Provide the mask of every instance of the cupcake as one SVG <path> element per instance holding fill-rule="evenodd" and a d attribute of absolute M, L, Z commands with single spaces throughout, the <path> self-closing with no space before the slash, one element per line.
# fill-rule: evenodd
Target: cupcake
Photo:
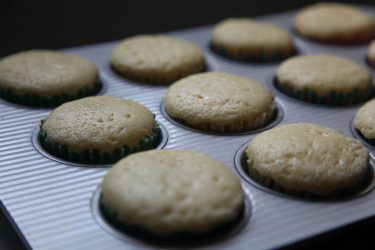
<path fill-rule="evenodd" d="M 207 131 L 223 133 L 232 133 L 249 131 L 260 127 L 268 123 L 274 116 L 275 107 L 274 96 L 266 87 L 255 81 L 231 74 L 220 72 L 210 72 L 193 75 L 180 80 L 170 86 L 164 99 L 166 110 L 169 115 L 174 119 L 196 129 Z"/>
<path fill-rule="evenodd" d="M 361 106 L 358 110 L 355 115 L 354 122 L 354 126 L 369 143 L 375 146 L 375 99 L 374 99 Z"/>
<path fill-rule="evenodd" d="M 104 217 L 111 223 L 129 233 L 141 232 L 142 237 L 146 235 L 154 238 L 167 239 L 184 236 L 204 236 L 220 227 L 224 228 L 241 217 L 244 204 L 244 195 L 239 178 L 226 166 L 209 157 L 202 154 L 190 151 L 172 150 L 151 150 L 151 151 L 134 154 L 125 158 L 114 165 L 104 178 L 101 187 L 100 205 Z"/>
<path fill-rule="evenodd" d="M 268 62 L 279 61 L 293 55 L 296 51 L 293 44 L 292 36 L 286 31 L 279 27 L 270 24 L 255 22 L 248 18 L 231 18 L 223 21 L 216 25 L 212 32 L 211 45 L 212 50 L 222 56 L 235 60 L 251 62 Z"/>
<path fill-rule="evenodd" d="M 341 105 L 352 104 L 364 101 L 370 98 L 373 94 L 373 90 L 372 77 L 366 68 L 348 59 L 337 56 L 329 55 L 306 55 L 292 58 L 285 61 L 278 67 L 276 74 L 276 87 L 281 91 L 292 97 L 306 101 L 320 104 L 337 105 Z"/>
<path fill-rule="evenodd" d="M 363 186 L 365 178 L 367 174 L 369 162 L 369 154 L 363 145 L 357 140 L 346 137 L 335 130 L 312 124 L 297 123 L 285 125 L 265 131 L 257 136 L 250 142 L 246 151 L 249 176 L 267 187 L 286 193 L 305 196 L 330 197 L 350 193 L 356 191 Z"/>
<path fill-rule="evenodd" d="M 4 58 L 0 60 L 0 97 L 4 99 L 15 103 L 32 106 L 56 106 L 62 103 L 87 96 L 94 95 L 100 90 L 101 86 L 99 79 L 97 67 L 92 63 L 86 59 L 77 56 L 46 50 L 32 50 L 17 53 Z"/>
<path fill-rule="evenodd" d="M 145 107 L 133 101 L 107 96 L 101 96 L 99 97 L 89 97 L 63 104 L 50 113 L 48 117 L 41 123 L 39 138 L 41 143 L 46 150 L 57 157 L 70 161 L 94 164 L 112 163 L 132 153 L 155 148 L 159 142 L 160 136 L 160 129 L 154 118 L 154 115 Z"/>
<path fill-rule="evenodd" d="M 133 37 L 127 38 L 114 48 L 111 55 L 111 65 L 115 71 L 127 78 L 144 82 L 163 84 L 168 84 L 188 75 L 200 72 L 205 70 L 205 58 L 202 50 L 191 43 L 180 39 L 161 35 L 141 35 Z"/>
<path fill-rule="evenodd" d="M 339 3 L 318 3 L 302 9 L 294 19 L 294 29 L 302 36 L 314 40 L 328 43 L 351 44 L 362 43 L 370 41 L 375 36 L 375 24 L 374 19 L 364 12 L 357 8 L 351 5 Z"/>
<path fill-rule="evenodd" d="M 375 40 L 373 41 L 372 41 L 368 48 L 367 55 L 367 60 L 370 66 L 374 69 L 375 69 Z"/>

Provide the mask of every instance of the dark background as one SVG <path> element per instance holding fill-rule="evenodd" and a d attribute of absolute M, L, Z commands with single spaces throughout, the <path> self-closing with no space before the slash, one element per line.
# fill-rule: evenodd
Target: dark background
<path fill-rule="evenodd" d="M 129 36 L 142 33 L 157 33 L 213 24 L 227 17 L 244 16 L 252 17 L 300 8 L 317 1 L 305 0 L 291 0 L 275 1 L 265 0 L 259 1 L 237 0 L 215 1 L 201 1 L 193 0 L 187 1 L 157 0 L 117 1 L 110 0 L 94 1 L 57 1 L 38 0 L 34 1 L 0 1 L 0 57 L 19 51 L 29 49 L 54 49 L 91 44 L 120 39 Z M 291 246 L 293 248 L 303 248 L 314 249 L 323 248 L 346 249 L 375 249 L 375 240 L 372 236 L 375 232 L 375 219 L 371 219 L 331 233 Z M 0 213 L 0 250 L 17 249 L 25 249 L 3 214 Z M 375 0 L 366 0 L 362 1 L 340 1 L 366 4 L 375 6 Z"/>
<path fill-rule="evenodd" d="M 0 4 L 0 57 L 22 50 L 40 48 L 53 49 L 83 45 L 114 40 L 141 33 L 150 33 L 163 32 L 204 25 L 213 24 L 227 17 L 242 16 L 256 16 L 294 9 L 316 2 L 309 0 L 263 0 L 259 1 L 239 0 L 212 1 L 194 0 L 176 1 L 168 0 L 146 0 L 120 1 L 106 0 L 98 1 L 94 0 L 90 1 L 55 1 L 51 0 L 7 1 L 2 0 Z M 355 3 L 375 4 L 375 0 L 354 1 Z"/>

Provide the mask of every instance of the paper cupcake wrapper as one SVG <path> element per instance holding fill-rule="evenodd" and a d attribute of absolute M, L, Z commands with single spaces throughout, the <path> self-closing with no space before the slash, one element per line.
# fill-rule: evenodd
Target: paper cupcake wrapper
<path fill-rule="evenodd" d="M 361 190 L 368 184 L 369 180 L 369 173 L 365 175 L 362 181 L 361 181 L 356 185 L 352 187 L 343 187 L 338 189 L 331 194 L 323 195 L 316 194 L 302 189 L 304 188 L 300 187 L 301 189 L 297 190 L 288 189 L 284 187 L 272 178 L 263 176 L 255 169 L 248 165 L 247 172 L 250 178 L 251 178 L 260 184 L 270 189 L 284 194 L 303 198 L 314 199 L 341 198 L 348 197 L 357 193 Z"/>
<path fill-rule="evenodd" d="M 296 54 L 296 50 L 295 50 L 288 52 L 281 51 L 275 52 L 268 52 L 257 50 L 248 50 L 240 49 L 235 51 L 229 50 L 224 47 L 216 45 L 215 46 L 212 42 L 210 45 L 211 50 L 220 55 L 227 58 L 246 62 L 258 62 L 262 63 L 271 62 L 276 62 L 281 61 L 287 58 Z"/>
<path fill-rule="evenodd" d="M 319 37 L 315 35 L 310 35 L 304 34 L 297 29 L 293 30 L 302 37 L 318 42 L 327 44 L 338 45 L 359 45 L 368 43 L 373 39 L 375 38 L 375 33 L 371 30 L 370 32 L 369 30 L 358 33 L 354 33 L 348 36 L 335 36 L 323 37 Z"/>
<path fill-rule="evenodd" d="M 155 234 L 149 230 L 140 226 L 127 224 L 119 219 L 116 212 L 101 201 L 103 196 L 101 193 L 99 201 L 99 206 L 103 216 L 110 224 L 123 232 L 148 240 L 154 241 L 162 243 L 174 243 L 181 244 L 185 241 L 192 243 L 193 241 L 205 239 L 212 237 L 218 237 L 221 233 L 225 233 L 235 226 L 244 216 L 245 205 L 243 205 L 237 216 L 232 220 L 224 223 L 215 227 L 211 230 L 205 233 L 184 232 L 184 231 L 175 232 L 165 235 L 159 235 Z"/>
<path fill-rule="evenodd" d="M 230 124 L 221 125 L 212 123 L 208 123 L 192 124 L 182 119 L 178 118 L 172 118 L 175 120 L 184 125 L 193 129 L 210 132 L 219 133 L 239 133 L 248 132 L 262 127 L 268 124 L 275 116 L 276 109 L 275 106 L 269 110 L 258 115 L 254 120 L 250 121 L 234 121 Z"/>
<path fill-rule="evenodd" d="M 330 95 L 321 96 L 313 91 L 307 89 L 301 90 L 297 90 L 292 87 L 288 86 L 281 85 L 275 81 L 275 86 L 282 92 L 294 98 L 299 99 L 306 102 L 315 103 L 325 105 L 348 105 L 363 102 L 369 99 L 373 96 L 374 92 L 373 88 L 365 90 L 359 90 L 357 89 L 351 92 L 347 93 L 341 93 L 333 91 Z"/>
<path fill-rule="evenodd" d="M 107 206 L 103 204 L 102 199 L 102 194 L 99 200 L 99 202 L 100 211 L 101 211 L 103 217 L 113 226 L 125 233 L 128 233 L 135 236 L 151 238 L 152 239 L 157 239 L 158 237 L 153 234 L 149 231 L 138 226 L 130 225 L 123 222 L 119 219 L 116 212 Z"/>
<path fill-rule="evenodd" d="M 98 149 L 87 149 L 82 152 L 78 153 L 71 151 L 68 146 L 59 144 L 53 143 L 49 141 L 47 133 L 43 132 L 42 128 L 44 120 L 42 120 L 40 126 L 39 139 L 44 149 L 55 156 L 69 161 L 76 162 L 92 164 L 104 164 L 113 163 L 129 155 L 140 151 L 144 151 L 156 148 L 160 141 L 161 137 L 161 130 L 158 124 L 155 122 L 153 129 L 154 135 L 147 135 L 139 141 L 139 147 L 132 147 L 125 145 L 123 147 L 115 149 L 111 154 L 102 152 Z"/>
<path fill-rule="evenodd" d="M 363 134 L 361 130 L 357 128 L 353 125 L 353 127 L 356 131 L 358 135 L 359 136 L 355 136 L 359 139 L 360 139 L 374 147 L 375 147 L 375 139 L 373 138 L 368 138 Z"/>
<path fill-rule="evenodd" d="M 193 71 L 190 73 L 179 72 L 176 74 L 171 75 L 149 76 L 143 76 L 139 74 L 127 71 L 127 72 L 117 70 L 112 64 L 111 68 L 118 74 L 124 77 L 135 81 L 152 84 L 156 84 L 165 85 L 173 83 L 175 81 L 192 74 L 203 72 L 206 70 L 207 66 L 205 64 L 204 66 L 201 70 Z"/>
<path fill-rule="evenodd" d="M 89 96 L 94 95 L 99 92 L 102 86 L 101 82 L 98 78 L 95 82 L 93 86 L 84 89 L 79 91 L 76 95 L 66 95 L 68 94 L 55 95 L 49 98 L 42 97 L 34 94 L 19 95 L 11 90 L 7 88 L 0 88 L 0 97 L 6 100 L 11 102 L 28 106 L 41 107 L 54 107 L 66 102 L 78 99 Z"/>

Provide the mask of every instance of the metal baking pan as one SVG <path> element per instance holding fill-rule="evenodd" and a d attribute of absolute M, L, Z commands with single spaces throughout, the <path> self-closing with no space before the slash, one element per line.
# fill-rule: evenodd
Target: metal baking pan
<path fill-rule="evenodd" d="M 110 228 L 97 214 L 97 191 L 103 176 L 108 171 L 109 167 L 85 166 L 57 160 L 40 151 L 33 135 L 38 128 L 40 120 L 46 117 L 51 109 L 32 108 L 13 104 L 0 99 L 0 198 L 9 217 L 28 246 L 34 249 L 129 249 L 151 247 L 158 247 L 146 241 L 132 239 Z M 355 222 L 375 215 L 375 193 L 372 189 L 373 181 L 361 195 L 341 200 L 316 200 L 301 199 L 280 195 L 265 189 L 243 177 L 243 172 L 235 161 L 240 162 L 243 145 L 251 140 L 258 132 L 230 135 L 219 135 L 211 133 L 204 133 L 181 126 L 166 115 L 161 102 L 168 86 L 154 86 L 128 80 L 115 74 L 110 68 L 108 57 L 116 42 L 101 44 L 68 49 L 63 51 L 90 58 L 100 69 L 100 74 L 104 87 L 100 94 L 132 99 L 145 105 L 153 112 L 163 128 L 164 148 L 170 149 L 175 148 L 199 151 L 221 161 L 239 175 L 247 197 L 247 202 L 244 220 L 238 228 L 225 236 L 219 235 L 202 245 L 197 245 L 193 247 L 206 247 L 240 249 L 266 249 L 284 246 Z M 310 122 L 333 128 L 351 137 L 357 136 L 351 132 L 351 122 L 356 111 L 360 105 L 334 107 L 311 104 L 296 100 L 281 93 L 273 86 L 273 79 L 277 63 L 265 64 L 242 63 L 228 60 L 214 54 L 208 48 L 211 26 L 168 33 L 171 35 L 191 41 L 204 49 L 210 70 L 215 71 L 223 71 L 254 79 L 266 85 L 276 95 L 279 111 L 273 126 L 297 122 Z M 293 34 L 299 54 L 322 53 L 336 54 L 350 58 L 367 67 L 374 76 L 375 71 L 365 64 L 366 45 L 356 46 L 338 46 L 321 44 L 305 40 Z M 291 31 L 292 18 L 297 12 L 293 11 L 261 17 L 255 19 L 280 25 Z M 367 6 L 359 6 L 371 15 L 375 17 L 375 9 Z"/>

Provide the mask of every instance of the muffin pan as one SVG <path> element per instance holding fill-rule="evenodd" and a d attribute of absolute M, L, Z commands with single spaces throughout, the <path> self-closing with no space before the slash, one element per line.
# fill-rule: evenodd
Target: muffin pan
<path fill-rule="evenodd" d="M 41 119 L 45 118 L 52 109 L 34 108 L 13 104 L 0 99 L 0 197 L 4 209 L 13 224 L 28 246 L 34 249 L 129 249 L 149 247 L 157 248 L 162 246 L 128 236 L 111 228 L 98 218 L 97 207 L 98 187 L 109 168 L 101 167 L 84 167 L 80 164 L 73 164 L 50 157 L 39 148 L 35 134 Z M 235 228 L 226 235 L 217 234 L 205 243 L 191 246 L 219 248 L 244 249 L 250 246 L 254 249 L 266 249 L 284 246 L 343 226 L 374 215 L 375 195 L 373 178 L 363 194 L 337 201 L 297 199 L 275 194 L 256 185 L 239 174 L 247 199 L 246 214 Z M 99 67 L 103 88 L 100 94 L 120 97 L 136 101 L 146 106 L 154 113 L 161 126 L 166 149 L 183 149 L 199 151 L 220 161 L 236 172 L 235 158 L 241 154 L 239 149 L 261 131 L 251 133 L 224 135 L 199 132 L 178 124 L 166 115 L 162 107 L 162 101 L 168 86 L 144 84 L 123 78 L 112 71 L 109 62 L 110 52 L 117 42 L 101 44 L 69 49 L 63 51 L 89 58 Z M 314 123 L 333 128 L 351 137 L 351 121 L 360 104 L 340 107 L 311 104 L 296 100 L 281 93 L 273 85 L 274 73 L 279 63 L 267 63 L 261 64 L 243 63 L 225 59 L 209 50 L 210 33 L 212 26 L 191 29 L 169 33 L 169 34 L 192 42 L 204 49 L 210 70 L 229 72 L 256 80 L 267 86 L 276 96 L 280 118 L 280 122 L 274 125 L 302 122 Z M 341 55 L 365 65 L 366 45 L 346 46 L 336 46 L 317 43 L 303 39 L 293 34 L 299 54 L 324 53 Z M 280 25 L 291 31 L 292 18 L 296 15 L 296 10 L 254 19 Z M 359 6 L 371 15 L 375 17 L 375 9 L 367 6 Z M 375 71 L 367 66 L 374 77 Z M 368 147 L 371 153 L 374 148 Z"/>

